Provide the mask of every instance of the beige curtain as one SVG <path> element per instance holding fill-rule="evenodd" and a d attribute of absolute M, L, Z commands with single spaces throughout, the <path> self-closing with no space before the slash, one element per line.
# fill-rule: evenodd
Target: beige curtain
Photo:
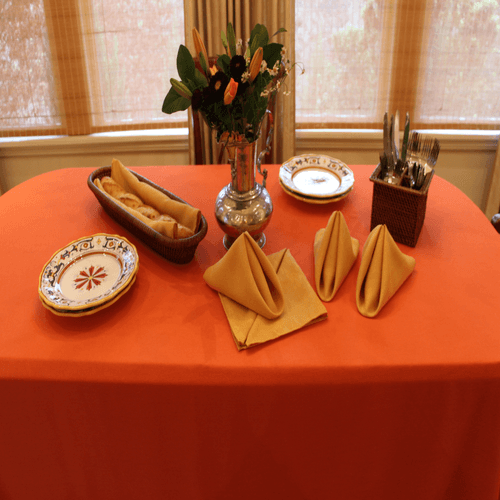
<path fill-rule="evenodd" d="M 250 38 L 251 31 L 255 24 L 259 23 L 266 26 L 271 36 L 281 27 L 285 28 L 288 32 L 278 35 L 277 41 L 284 44 L 291 62 L 295 61 L 294 38 L 294 0 L 278 0 L 271 2 L 264 0 L 230 0 L 223 2 L 219 0 L 194 0 L 185 2 L 185 16 L 186 46 L 190 49 L 191 53 L 195 53 L 191 32 L 193 27 L 196 27 L 205 43 L 209 57 L 224 53 L 224 48 L 221 41 L 221 30 L 225 32 L 229 21 L 233 24 L 237 38 L 241 38 L 244 42 Z M 285 97 L 281 91 L 278 96 L 274 119 L 274 133 L 272 147 L 273 152 L 272 158 L 265 163 L 281 163 L 295 154 L 295 71 L 286 80 L 286 89 L 292 93 Z M 218 148 L 211 131 L 204 125 L 203 130 L 203 145 L 206 152 L 206 163 L 218 163 Z M 190 163 L 194 163 L 194 143 L 191 118 L 189 120 L 189 128 Z"/>

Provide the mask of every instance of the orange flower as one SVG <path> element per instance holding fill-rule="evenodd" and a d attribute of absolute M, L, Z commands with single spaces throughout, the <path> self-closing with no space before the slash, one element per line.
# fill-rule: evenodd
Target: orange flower
<path fill-rule="evenodd" d="M 238 87 L 238 83 L 232 78 L 231 79 L 225 90 L 224 97 L 224 104 L 228 105 L 229 104 L 233 101 L 236 96 Z"/>
<path fill-rule="evenodd" d="M 249 71 L 250 75 L 249 78 L 249 82 L 252 83 L 259 73 L 261 67 L 263 56 L 263 48 L 259 47 L 256 51 L 253 56 L 249 67 Z"/>
<path fill-rule="evenodd" d="M 208 55 L 208 54 L 202 39 L 197 29 L 193 27 L 192 31 L 193 39 L 195 47 L 196 55 L 196 56 L 201 58 L 202 56 L 205 60 L 205 64 L 208 69 L 209 62 Z"/>

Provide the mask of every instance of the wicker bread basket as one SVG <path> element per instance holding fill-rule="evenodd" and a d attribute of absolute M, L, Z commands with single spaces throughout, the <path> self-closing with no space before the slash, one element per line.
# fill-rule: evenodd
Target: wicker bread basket
<path fill-rule="evenodd" d="M 98 200 L 106 212 L 122 226 L 169 261 L 180 264 L 185 264 L 190 262 L 194 257 L 195 250 L 200 242 L 206 235 L 208 227 L 205 217 L 202 214 L 198 230 L 193 236 L 181 239 L 172 239 L 154 230 L 113 201 L 113 199 L 100 190 L 94 183 L 95 178 L 100 179 L 105 176 L 111 176 L 111 166 L 99 168 L 90 174 L 87 184 Z M 148 184 L 174 200 L 184 203 L 186 202 L 172 193 L 155 184 L 146 178 L 132 171 L 132 172 L 139 180 Z"/>
<path fill-rule="evenodd" d="M 427 195 L 434 171 L 428 175 L 421 189 L 417 190 L 405 187 L 393 185 L 377 178 L 381 168 L 379 164 L 369 179 L 373 182 L 373 191 L 371 221 L 371 230 L 380 224 L 385 224 L 395 241 L 412 247 L 416 246 L 425 219 Z"/>

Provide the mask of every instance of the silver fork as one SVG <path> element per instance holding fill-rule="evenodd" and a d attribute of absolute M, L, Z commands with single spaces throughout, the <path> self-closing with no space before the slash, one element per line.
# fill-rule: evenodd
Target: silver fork
<path fill-rule="evenodd" d="M 440 151 L 440 144 L 438 139 L 434 139 L 431 148 L 427 161 L 429 165 L 433 168 L 435 167 Z"/>
<path fill-rule="evenodd" d="M 420 137 L 417 131 L 412 131 L 409 138 L 408 145 L 408 152 L 407 150 L 408 161 L 412 162 L 413 161 L 417 161 L 419 158 L 421 146 Z"/>

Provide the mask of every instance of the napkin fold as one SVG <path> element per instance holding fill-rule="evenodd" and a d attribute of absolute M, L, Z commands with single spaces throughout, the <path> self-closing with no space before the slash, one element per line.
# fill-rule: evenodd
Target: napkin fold
<path fill-rule="evenodd" d="M 284 296 L 282 286 L 275 270 L 262 250 L 247 231 L 238 237 L 221 260 L 206 270 L 203 277 L 209 286 L 244 306 L 269 319 L 275 319 L 282 314 L 284 307 Z"/>
<path fill-rule="evenodd" d="M 359 241 L 351 236 L 344 217 L 340 211 L 334 211 L 330 217 L 326 227 L 321 229 L 316 233 L 314 242 L 315 282 L 318 295 L 324 301 L 331 301 L 351 269 L 356 260 L 359 250 Z"/>
<path fill-rule="evenodd" d="M 378 225 L 371 232 L 363 247 L 362 258 L 357 280 L 356 293 L 356 301 L 359 312 L 366 317 L 375 317 L 385 305 L 393 296 L 415 268 L 415 259 L 403 253 L 396 244 L 386 225 Z"/>
<path fill-rule="evenodd" d="M 326 318 L 327 310 L 321 302 L 288 249 L 284 249 L 269 256 L 265 255 L 248 233 L 243 233 L 233 244 L 225 256 L 216 264 L 206 271 L 204 277 L 207 283 L 217 290 L 238 350 L 246 349 L 275 339 Z M 267 286 L 280 291 L 280 299 L 275 302 L 276 309 L 282 312 L 277 315 L 261 314 L 255 309 L 261 309 L 264 313 L 268 313 L 269 304 L 262 305 L 263 298 L 259 298 L 260 290 L 257 294 L 257 298 L 249 299 L 248 295 L 254 295 L 259 288 L 255 282 L 255 275 L 249 269 L 256 267 L 262 270 L 255 273 L 263 285 L 260 275 L 261 271 L 266 277 L 278 278 L 278 285 L 273 285 L 270 279 Z M 240 267 L 246 268 L 247 272 L 240 272 Z"/>
<path fill-rule="evenodd" d="M 119 205 L 132 213 L 146 224 L 161 233 L 172 238 L 185 237 L 193 234 L 197 232 L 201 218 L 201 211 L 198 209 L 189 205 L 170 198 L 170 197 L 146 183 L 141 181 L 117 159 L 113 159 L 111 167 L 111 178 L 128 193 L 135 195 L 146 205 L 154 208 L 161 214 L 171 217 L 174 221 L 166 217 L 149 218 L 137 210 L 120 202 L 120 200 L 115 200 Z M 183 231 L 185 227 L 189 231 Z M 102 186 L 97 185 L 102 189 Z"/>

